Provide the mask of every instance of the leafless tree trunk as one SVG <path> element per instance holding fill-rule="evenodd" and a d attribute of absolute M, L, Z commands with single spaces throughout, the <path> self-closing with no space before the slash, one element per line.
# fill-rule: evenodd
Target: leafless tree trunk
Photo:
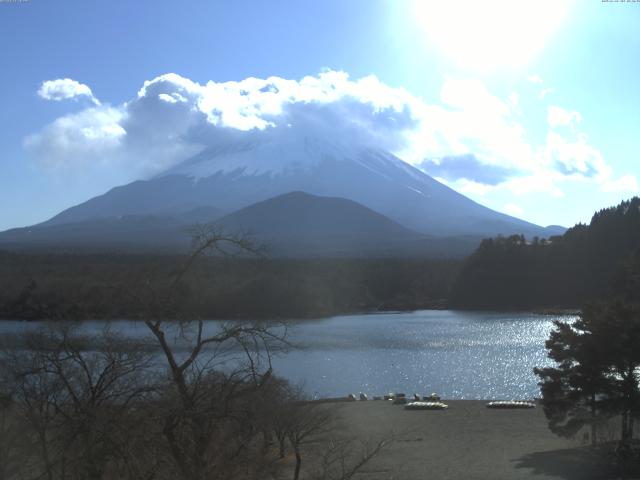
<path fill-rule="evenodd" d="M 395 435 L 372 443 L 370 441 L 366 442 L 358 441 L 352 438 L 346 438 L 331 440 L 327 443 L 327 447 L 321 455 L 320 465 L 311 475 L 311 480 L 350 480 L 357 474 L 361 472 L 363 467 L 382 452 L 386 448 L 395 441 Z"/>
<path fill-rule="evenodd" d="M 268 385 L 272 377 L 271 351 L 285 343 L 286 330 L 274 328 L 257 322 L 228 323 L 208 332 L 203 319 L 186 319 L 176 322 L 163 321 L 163 315 L 174 307 L 176 293 L 198 258 L 209 253 L 226 256 L 240 253 L 258 255 L 263 251 L 244 235 L 229 235 L 216 228 L 199 226 L 194 231 L 193 252 L 171 282 L 163 295 L 151 295 L 161 301 L 146 308 L 148 315 L 144 322 L 159 346 L 167 366 L 170 381 L 168 388 L 175 404 L 164 413 L 162 432 L 170 452 L 183 478 L 187 479 L 222 478 L 241 464 L 250 443 L 258 432 L 252 426 L 249 418 L 251 409 L 245 406 Z M 182 345 L 172 344 L 167 333 L 176 328 Z M 227 430 L 235 431 L 235 438 L 224 437 Z"/>
<path fill-rule="evenodd" d="M 0 404 L 0 428 L 5 430 L 7 408 L 23 431 L 19 478 L 72 479 L 129 479 L 160 480 L 180 478 L 187 480 L 235 479 L 248 480 L 275 478 L 288 442 L 296 457 L 294 480 L 302 476 L 303 461 L 318 453 L 308 446 L 332 430 L 334 418 L 331 407 L 305 401 L 300 391 L 272 374 L 271 358 L 274 351 L 287 347 L 285 326 L 255 322 L 211 323 L 186 315 L 180 303 L 185 279 L 199 257 L 212 251 L 219 255 L 261 254 L 245 236 L 227 235 L 216 229 L 201 227 L 194 233 L 194 251 L 172 278 L 153 282 L 157 287 L 148 287 L 144 295 L 122 292 L 136 301 L 144 315 L 143 322 L 150 334 L 151 343 L 139 342 L 113 333 L 108 328 L 97 336 L 82 336 L 75 325 L 59 322 L 53 328 L 24 336 L 24 344 L 0 350 L 0 379 L 11 385 L 11 403 L 6 409 Z M 349 479 L 383 447 L 382 443 L 359 457 L 347 452 L 348 441 L 329 445 L 322 479 Z M 10 476 L 5 445 L 0 441 L 0 480 Z M 340 450 L 331 447 L 339 444 L 346 449 Z M 278 440 L 274 448 L 271 434 Z"/>
<path fill-rule="evenodd" d="M 290 412 L 289 423 L 287 427 L 287 436 L 294 451 L 296 461 L 293 479 L 298 480 L 302 464 L 302 453 L 301 448 L 305 442 L 312 438 L 328 431 L 331 427 L 334 421 L 333 411 L 326 405 L 315 403 L 305 403 L 299 402 L 293 405 Z"/>
<path fill-rule="evenodd" d="M 40 471 L 39 476 L 49 479 L 77 476 L 88 478 L 102 478 L 106 464 L 119 461 L 116 445 L 124 437 L 118 434 L 136 403 L 146 397 L 150 389 L 141 376 L 148 364 L 148 355 L 129 341 L 106 330 L 94 339 L 79 335 L 68 325 L 59 324 L 50 329 L 27 335 L 22 348 L 4 351 L 1 360 L 2 374 L 12 382 L 15 405 L 12 413 L 29 429 L 22 436 L 38 445 L 40 458 L 36 465 L 28 466 Z"/>

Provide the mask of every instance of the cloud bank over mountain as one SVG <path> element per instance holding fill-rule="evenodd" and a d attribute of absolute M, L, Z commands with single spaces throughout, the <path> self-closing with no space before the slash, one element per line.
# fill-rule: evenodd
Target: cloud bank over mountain
<path fill-rule="evenodd" d="M 506 182 L 509 178 L 517 173 L 507 168 L 497 165 L 491 165 L 485 164 L 478 160 L 474 154 L 465 154 L 456 156 L 446 156 L 435 161 L 424 161 L 419 167 L 432 176 L 446 180 L 455 181 L 462 178 L 485 185 L 494 186 Z"/>
<path fill-rule="evenodd" d="M 495 189 L 506 189 L 516 194 L 543 192 L 562 197 L 566 182 L 592 182 L 604 191 L 638 191 L 637 180 L 632 176 L 616 177 L 600 152 L 579 129 L 582 118 L 579 112 L 556 106 L 547 108 L 547 137 L 536 144 L 519 119 L 522 114 L 519 96 L 514 93 L 504 100 L 492 95 L 483 83 L 477 80 L 445 79 L 438 103 L 429 103 L 405 90 L 387 85 L 374 76 L 352 79 L 344 72 L 327 70 L 317 75 L 294 80 L 277 77 L 249 78 L 239 81 L 198 83 L 172 72 L 147 81 L 130 101 L 116 105 L 99 102 L 88 86 L 71 79 L 50 80 L 43 83 L 38 93 L 43 99 L 56 101 L 84 98 L 92 103 L 79 111 L 59 118 L 24 139 L 24 146 L 41 164 L 54 169 L 90 169 L 97 166 L 129 170 L 132 179 L 152 175 L 168 168 L 205 148 L 231 141 L 277 135 L 294 130 L 302 135 L 331 138 L 338 142 L 356 143 L 388 150 L 464 193 L 482 194 Z"/>

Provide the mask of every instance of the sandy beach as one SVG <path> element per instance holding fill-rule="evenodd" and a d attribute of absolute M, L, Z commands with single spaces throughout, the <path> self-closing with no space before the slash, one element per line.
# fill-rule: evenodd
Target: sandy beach
<path fill-rule="evenodd" d="M 485 401 L 456 400 L 446 402 L 450 409 L 443 411 L 407 411 L 400 405 L 393 405 L 387 401 L 354 402 L 342 404 L 340 411 L 347 427 L 352 433 L 363 437 L 379 438 L 391 432 L 398 434 L 398 439 L 370 463 L 359 477 L 375 480 L 392 479 L 489 479 L 493 480 L 510 479 L 569 479 L 584 480 L 614 478 L 590 454 L 582 437 L 571 440 L 557 437 L 548 430 L 545 417 L 541 408 L 521 410 L 487 410 Z"/>

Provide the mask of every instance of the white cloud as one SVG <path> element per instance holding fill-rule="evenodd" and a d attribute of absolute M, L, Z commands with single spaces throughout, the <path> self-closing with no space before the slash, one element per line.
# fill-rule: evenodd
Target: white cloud
<path fill-rule="evenodd" d="M 517 113 L 519 115 L 521 114 L 520 103 L 520 98 L 517 92 L 511 92 L 511 93 L 508 98 L 508 101 L 511 108 L 513 112 Z"/>
<path fill-rule="evenodd" d="M 55 168 L 79 168 L 92 164 L 114 165 L 130 170 L 132 179 L 159 172 L 209 146 L 242 139 L 296 132 L 301 135 L 328 136 L 335 141 L 355 142 L 392 151 L 410 163 L 432 168 L 435 175 L 444 177 L 448 184 L 464 193 L 484 195 L 494 191 L 508 191 L 518 195 L 539 192 L 561 197 L 563 181 L 589 181 L 614 189 L 612 170 L 600 153 L 577 128 L 581 119 L 580 113 L 550 106 L 546 118 L 552 127 L 571 126 L 560 133 L 551 130 L 542 144 L 532 142 L 523 124 L 517 91 L 504 100 L 494 95 L 478 80 L 448 78 L 443 82 L 439 103 L 428 103 L 403 89 L 390 87 L 374 76 L 352 79 L 345 72 L 329 71 L 295 80 L 273 77 L 201 84 L 173 73 L 166 74 L 147 81 L 130 101 L 116 106 L 97 105 L 60 118 L 24 140 L 26 148 L 47 166 Z M 44 82 L 40 95 L 52 99 L 83 97 L 93 98 L 89 88 L 71 80 Z"/>
<path fill-rule="evenodd" d="M 49 80 L 43 82 L 37 93 L 40 97 L 47 100 L 58 101 L 81 97 L 85 97 L 92 101 L 96 105 L 101 105 L 97 98 L 95 98 L 90 88 L 86 85 L 65 77 L 64 79 Z"/>
<path fill-rule="evenodd" d="M 162 93 L 158 95 L 159 99 L 168 103 L 174 103 L 181 102 L 185 103 L 189 101 L 185 98 L 185 97 L 178 93 L 174 93 L 170 95 L 168 94 Z"/>
<path fill-rule="evenodd" d="M 539 92 L 538 97 L 540 100 L 544 100 L 545 97 L 555 91 L 555 89 L 551 88 L 547 88 L 543 89 Z"/>
<path fill-rule="evenodd" d="M 517 217 L 522 215 L 524 213 L 523 209 L 519 206 L 513 203 L 508 203 L 504 205 L 503 210 L 506 214 Z"/>
<path fill-rule="evenodd" d="M 526 132 L 520 121 L 519 105 L 497 98 L 488 91 L 482 82 L 475 80 L 447 79 L 443 85 L 441 93 L 442 105 L 426 105 L 420 115 L 420 128 L 410 136 L 411 141 L 406 150 L 401 152 L 402 157 L 416 163 L 425 158 L 458 157 L 462 155 L 473 154 L 479 162 L 479 167 L 483 165 L 518 172 L 525 172 L 536 168 L 536 161 L 533 148 L 526 137 Z"/>
<path fill-rule="evenodd" d="M 445 180 L 446 179 L 436 178 L 443 183 L 449 184 L 453 188 L 464 194 L 469 195 L 485 196 L 495 188 L 492 186 L 463 178 L 455 182 L 452 183 Z"/>
<path fill-rule="evenodd" d="M 87 162 L 106 162 L 111 161 L 113 156 L 118 154 L 118 150 L 122 145 L 126 132 L 120 123 L 124 116 L 121 110 L 111 108 L 97 107 L 59 118 L 47 126 L 41 132 L 27 136 L 24 141 L 25 147 L 36 155 L 40 161 L 50 168 L 71 167 L 78 167 Z"/>
<path fill-rule="evenodd" d="M 547 136 L 545 152 L 546 160 L 550 167 L 559 173 L 568 176 L 599 179 L 603 181 L 608 180 L 611 174 L 611 167 L 604 160 L 600 151 L 589 144 L 586 135 L 582 134 L 578 134 L 575 138 L 569 139 L 555 132 L 550 131 Z"/>
<path fill-rule="evenodd" d="M 530 82 L 536 84 L 541 84 L 544 82 L 540 75 L 536 74 L 533 74 L 529 76 L 528 75 L 527 80 Z"/>
<path fill-rule="evenodd" d="M 638 183 L 636 177 L 632 175 L 626 175 L 614 180 L 609 180 L 603 183 L 601 187 L 602 191 L 606 192 L 621 193 L 637 194 L 639 190 Z"/>
<path fill-rule="evenodd" d="M 557 184 L 563 180 L 563 176 L 554 171 L 542 169 L 527 176 L 515 177 L 498 186 L 500 190 L 508 191 L 511 195 L 522 196 L 538 193 L 542 193 L 557 198 L 563 197 L 564 193 Z"/>
<path fill-rule="evenodd" d="M 495 185 L 486 184 L 464 178 L 454 181 L 438 178 L 438 180 L 466 195 L 473 195 L 483 197 L 487 197 L 492 194 L 497 194 L 505 192 L 511 197 L 516 196 L 516 197 L 534 194 L 542 194 L 557 198 L 563 197 L 564 193 L 558 185 L 565 178 L 562 176 L 553 172 L 541 171 L 526 175 L 513 177 L 506 180 L 502 183 Z"/>
<path fill-rule="evenodd" d="M 567 126 L 572 128 L 582 121 L 582 117 L 579 112 L 567 110 L 556 106 L 549 106 L 547 110 L 547 119 L 549 126 L 553 128 L 558 127 Z"/>
<path fill-rule="evenodd" d="M 309 76 L 297 81 L 274 77 L 265 79 L 249 78 L 241 81 L 197 83 L 175 74 L 166 74 L 145 82 L 134 99 L 119 106 L 106 108 L 96 107 L 63 117 L 25 140 L 26 147 L 49 166 L 77 165 L 99 162 L 129 164 L 136 174 L 157 172 L 195 153 L 204 147 L 246 136 L 276 135 L 284 129 L 297 129 L 301 134 L 326 135 L 395 151 L 406 143 L 405 134 L 417 128 L 417 109 L 423 103 L 404 90 L 387 86 L 372 76 L 352 81 L 345 72 L 326 71 L 316 76 Z M 112 137 L 92 139 L 92 132 L 108 123 Z"/>

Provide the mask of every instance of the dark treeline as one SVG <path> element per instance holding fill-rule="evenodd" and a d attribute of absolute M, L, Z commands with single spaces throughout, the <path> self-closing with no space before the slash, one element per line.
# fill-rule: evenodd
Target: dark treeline
<path fill-rule="evenodd" d="M 502 237 L 484 240 L 474 254 L 467 259 L 452 290 L 451 305 L 458 308 L 497 309 L 577 308 L 586 301 L 612 295 L 620 296 L 630 301 L 640 301 L 640 198 L 636 197 L 615 207 L 601 210 L 594 215 L 589 225 L 579 224 L 569 230 L 563 235 L 544 240 L 535 238 L 527 242 L 523 236 Z"/>
<path fill-rule="evenodd" d="M 195 313 L 202 318 L 274 318 L 313 317 L 352 312 L 444 307 L 461 262 L 452 260 L 398 259 L 334 259 L 295 260 L 260 258 L 213 258 L 204 259 L 192 268 L 181 287 L 178 311 L 166 312 L 167 316 Z M 149 295 L 150 286 L 161 288 L 184 264 L 186 257 L 153 255 L 37 255 L 0 253 L 0 319 L 43 319 L 55 315 L 62 319 L 141 318 L 139 296 Z"/>

